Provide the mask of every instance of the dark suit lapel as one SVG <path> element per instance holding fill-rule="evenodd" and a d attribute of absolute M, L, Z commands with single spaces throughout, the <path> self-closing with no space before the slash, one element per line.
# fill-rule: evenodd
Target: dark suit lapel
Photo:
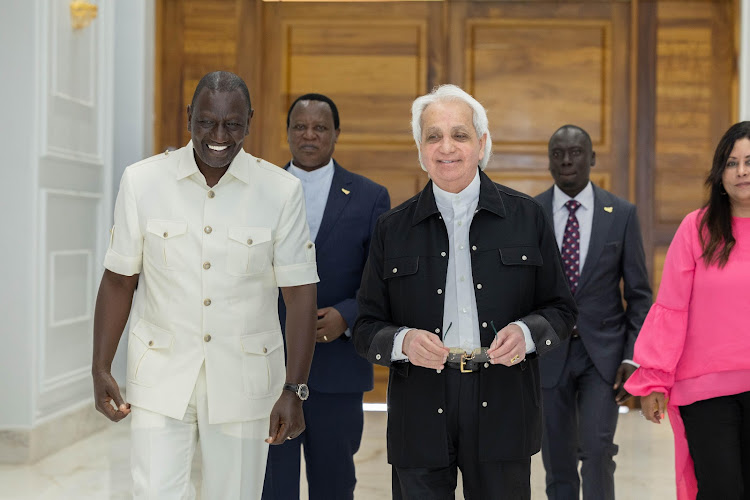
<path fill-rule="evenodd" d="M 594 208 L 590 240 L 586 260 L 583 267 L 576 293 L 579 293 L 581 289 L 585 287 L 587 281 L 592 272 L 595 267 L 607 240 L 608 232 L 608 228 L 612 226 L 614 215 L 612 199 L 607 192 L 592 184 L 594 192 Z"/>
<path fill-rule="evenodd" d="M 352 181 L 348 174 L 339 164 L 334 161 L 334 172 L 332 182 L 323 216 L 319 230 L 315 240 L 316 246 L 320 246 L 330 234 L 341 214 L 351 198 L 359 193 L 351 193 L 351 185 Z"/>
<path fill-rule="evenodd" d="M 537 199 L 540 203 L 545 211 L 551 222 L 552 222 L 553 212 L 552 202 L 553 200 L 553 193 L 554 185 L 553 187 L 542 193 L 537 196 Z"/>

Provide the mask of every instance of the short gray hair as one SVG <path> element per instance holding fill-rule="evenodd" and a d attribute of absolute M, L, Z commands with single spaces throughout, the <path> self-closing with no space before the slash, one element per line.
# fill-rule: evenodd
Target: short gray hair
<path fill-rule="evenodd" d="M 492 151 L 492 141 L 488 126 L 488 120 L 485 108 L 473 97 L 458 86 L 450 84 L 445 84 L 434 88 L 430 93 L 419 97 L 412 103 L 412 133 L 418 149 L 420 166 L 426 171 L 422 161 L 421 151 L 422 115 L 427 106 L 435 102 L 456 101 L 464 102 L 472 109 L 473 119 L 473 125 L 479 139 L 486 134 L 484 155 L 479 164 L 480 169 L 484 170 L 489 161 Z"/>

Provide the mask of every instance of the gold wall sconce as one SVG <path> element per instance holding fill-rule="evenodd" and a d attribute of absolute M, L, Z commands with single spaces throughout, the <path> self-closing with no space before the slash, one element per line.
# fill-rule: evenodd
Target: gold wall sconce
<path fill-rule="evenodd" d="M 74 0 L 70 2 L 71 23 L 73 30 L 80 30 L 90 25 L 92 21 L 96 18 L 98 10 L 97 6 L 82 0 Z"/>

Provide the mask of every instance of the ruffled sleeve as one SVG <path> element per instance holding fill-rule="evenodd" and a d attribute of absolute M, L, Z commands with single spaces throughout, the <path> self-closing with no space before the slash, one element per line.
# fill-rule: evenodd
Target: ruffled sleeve
<path fill-rule="evenodd" d="M 683 351 L 688 323 L 688 313 L 697 259 L 696 249 L 700 248 L 697 225 L 699 212 L 695 211 L 685 217 L 677 231 L 667 253 L 657 300 L 651 308 L 635 343 L 634 360 L 640 366 L 628 380 L 625 385 L 626 390 L 635 395 L 645 396 L 655 391 L 662 392 L 669 396 L 669 391 L 674 383 L 675 370 Z"/>

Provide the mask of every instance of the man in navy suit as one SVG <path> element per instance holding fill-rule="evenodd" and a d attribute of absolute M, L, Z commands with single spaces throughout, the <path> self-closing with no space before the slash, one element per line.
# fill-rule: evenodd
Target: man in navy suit
<path fill-rule="evenodd" d="M 548 144 L 549 166 L 555 185 L 537 197 L 554 224 L 556 238 L 562 253 L 565 272 L 579 312 L 577 323 L 570 338 L 540 360 L 541 382 L 543 395 L 544 431 L 542 445 L 543 460 L 546 470 L 547 495 L 550 500 L 579 500 L 580 481 L 577 462 L 582 461 L 583 500 L 614 500 L 614 456 L 619 448 L 613 443 L 618 415 L 618 405 L 629 397 L 622 385 L 637 368 L 632 362 L 634 342 L 652 302 L 641 235 L 635 206 L 594 185 L 589 180 L 590 170 L 595 164 L 596 157 L 589 134 L 578 126 L 564 125 L 553 134 Z"/>
<path fill-rule="evenodd" d="M 341 167 L 332 157 L 340 131 L 338 109 L 332 100 L 320 94 L 306 94 L 295 100 L 288 112 L 286 133 L 293 159 L 285 168 L 302 181 L 311 236 L 316 246 L 318 273 L 318 303 L 317 342 L 308 382 L 310 396 L 303 406 L 306 430 L 296 438 L 281 445 L 270 447 L 262 500 L 290 500 L 299 498 L 300 446 L 304 447 L 310 500 L 352 499 L 356 482 L 353 456 L 359 448 L 363 429 L 363 392 L 373 389 L 372 365 L 357 354 L 351 340 L 351 331 L 358 313 L 356 295 L 369 250 L 371 236 L 378 217 L 390 208 L 390 199 L 386 188 Z M 284 330 L 285 307 L 280 296 L 279 312 Z"/>

